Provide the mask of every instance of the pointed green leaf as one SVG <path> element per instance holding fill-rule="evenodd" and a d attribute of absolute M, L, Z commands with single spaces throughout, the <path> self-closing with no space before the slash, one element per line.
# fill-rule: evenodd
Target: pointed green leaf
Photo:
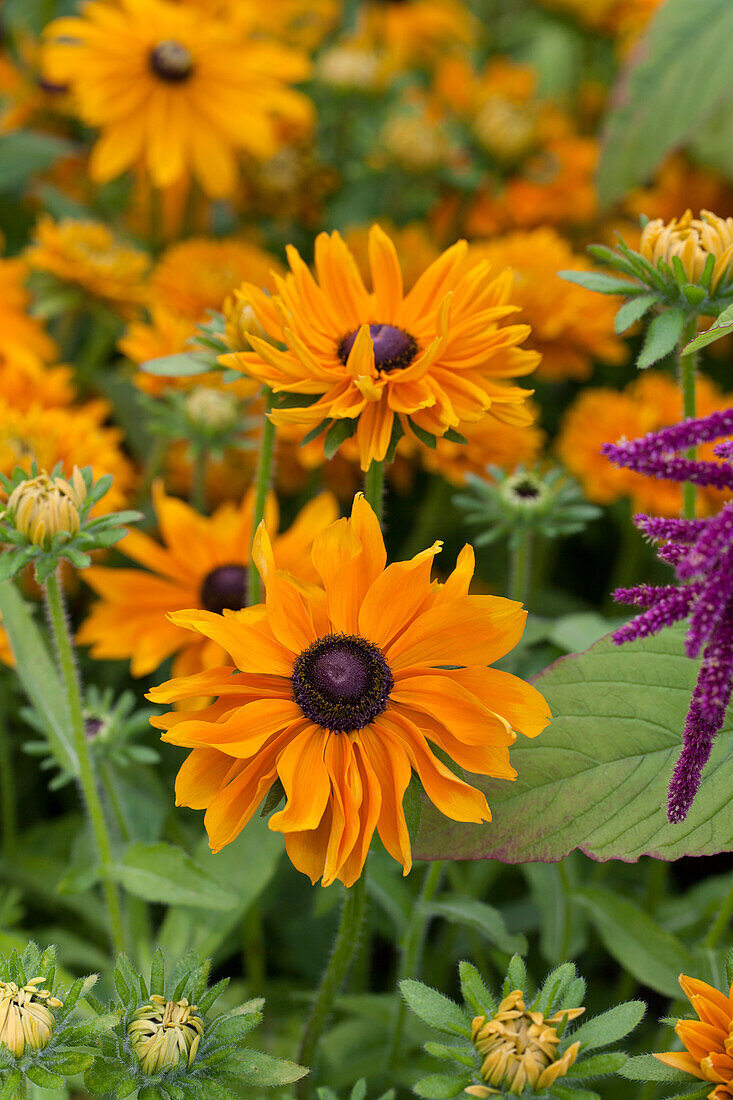
<path fill-rule="evenodd" d="M 212 370 L 217 366 L 215 357 L 209 354 L 191 351 L 169 355 L 148 360 L 140 364 L 140 369 L 147 373 L 165 377 L 191 377 Z"/>
<path fill-rule="evenodd" d="M 664 311 L 653 318 L 647 330 L 642 349 L 636 364 L 639 370 L 645 369 L 672 353 L 679 343 L 686 321 L 686 316 L 683 310 L 673 308 Z"/>
<path fill-rule="evenodd" d="M 356 431 L 358 424 L 358 420 L 354 419 L 338 419 L 332 423 L 326 434 L 324 441 L 324 453 L 326 458 L 330 460 L 336 453 L 341 445 L 347 440 L 353 436 Z"/>
<path fill-rule="evenodd" d="M 416 1082 L 413 1086 L 413 1090 L 418 1096 L 423 1097 L 427 1100 L 447 1100 L 460 1094 L 471 1082 L 471 1076 L 467 1074 L 461 1074 L 447 1075 L 439 1074 L 425 1077 Z"/>
<path fill-rule="evenodd" d="M 646 288 L 630 281 L 601 273 L 584 271 L 562 270 L 557 273 L 560 278 L 598 293 L 628 296 L 643 293 Z"/>
<path fill-rule="evenodd" d="M 659 300 L 656 294 L 645 294 L 628 300 L 621 306 L 617 312 L 614 325 L 615 331 L 619 335 L 625 332 L 642 318 L 655 304 Z"/>
<path fill-rule="evenodd" d="M 145 900 L 173 905 L 183 905 L 208 909 L 226 910 L 236 905 L 236 896 L 200 866 L 181 848 L 164 842 L 154 843 L 141 842 L 130 846 L 125 853 L 123 859 L 110 868 L 110 875 L 129 892 Z"/>
<path fill-rule="evenodd" d="M 721 312 L 713 325 L 708 329 L 698 335 L 683 348 L 685 354 L 696 351 L 730 334 L 733 329 L 733 304 Z"/>
<path fill-rule="evenodd" d="M 627 1062 L 627 1055 L 621 1051 L 596 1054 L 584 1060 L 575 1062 L 567 1071 L 567 1077 L 580 1079 L 596 1077 L 616 1072 Z"/>
<path fill-rule="evenodd" d="M 437 1029 L 458 1036 L 470 1038 L 471 1034 L 470 1022 L 466 1015 L 456 1003 L 430 987 L 413 979 L 406 979 L 399 983 L 400 991 L 409 1008 L 424 1022 Z"/>
<path fill-rule="evenodd" d="M 522 953 L 527 952 L 527 940 L 522 934 L 513 935 L 508 932 L 504 919 L 500 911 L 489 905 L 477 900 L 456 895 L 443 895 L 427 907 L 429 912 L 453 923 L 461 924 L 477 932 L 507 954 Z"/>
<path fill-rule="evenodd" d="M 642 1001 L 630 1001 L 618 1005 L 603 1013 L 584 1022 L 572 1032 L 573 1042 L 580 1040 L 582 1053 L 618 1042 L 637 1027 L 645 1014 L 646 1006 Z"/>
<path fill-rule="evenodd" d="M 620 1072 L 622 1076 L 635 1081 L 659 1081 L 673 1083 L 692 1083 L 689 1074 L 669 1066 L 655 1058 L 652 1053 L 629 1058 Z"/>
<path fill-rule="evenodd" d="M 475 1015 L 485 1015 L 489 1017 L 494 1014 L 498 1006 L 498 1002 L 484 982 L 476 967 L 466 961 L 460 961 L 459 966 L 459 975 L 463 999 Z"/>

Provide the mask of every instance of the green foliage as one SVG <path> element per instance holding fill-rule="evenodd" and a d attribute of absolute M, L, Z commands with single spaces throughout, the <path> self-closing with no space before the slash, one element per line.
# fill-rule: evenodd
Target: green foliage
<path fill-rule="evenodd" d="M 219 910 L 234 907 L 236 900 L 235 894 L 225 888 L 182 849 L 166 842 L 152 843 L 139 842 L 130 846 L 123 854 L 121 860 L 112 866 L 110 873 L 129 893 L 149 901 Z"/>
<path fill-rule="evenodd" d="M 729 798 L 733 769 L 730 747 L 733 730 L 730 719 L 717 738 L 702 787 L 703 796 L 693 806 L 683 831 L 668 823 L 665 811 L 666 793 L 697 672 L 697 665 L 684 655 L 683 631 L 677 627 L 653 638 L 618 647 L 607 637 L 585 652 L 558 661 L 534 681 L 549 703 L 554 719 L 537 742 L 519 742 L 512 748 L 512 760 L 520 775 L 515 784 L 476 780 L 486 793 L 494 818 L 488 826 L 464 825 L 448 821 L 425 804 L 415 857 L 429 853 L 431 858 L 496 858 L 508 862 L 556 860 L 578 847 L 593 858 L 635 860 L 646 853 L 665 859 L 714 853 L 733 847 L 733 811 Z M 713 832 L 708 825 L 713 814 L 717 825 Z"/>
<path fill-rule="evenodd" d="M 685 325 L 686 317 L 684 312 L 680 309 L 671 308 L 655 316 L 648 327 L 637 363 L 638 369 L 646 369 L 672 353 L 679 343 Z"/>

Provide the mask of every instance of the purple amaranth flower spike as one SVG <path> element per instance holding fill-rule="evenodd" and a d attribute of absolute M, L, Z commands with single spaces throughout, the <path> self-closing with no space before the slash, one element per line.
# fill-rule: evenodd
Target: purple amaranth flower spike
<path fill-rule="evenodd" d="M 651 542 L 665 542 L 658 552 L 660 558 L 675 567 L 679 584 L 659 586 L 643 585 L 617 590 L 613 597 L 619 602 L 647 608 L 613 634 L 617 645 L 651 635 L 689 616 L 686 650 L 688 657 L 697 657 L 702 651 L 702 663 L 686 719 L 682 751 L 673 772 L 668 795 L 668 819 L 673 823 L 684 821 L 696 795 L 715 737 L 722 727 L 733 687 L 733 503 L 726 503 L 717 515 L 704 519 L 670 519 L 645 515 L 634 516 L 634 523 Z M 722 463 L 678 457 L 677 451 L 733 433 L 733 408 L 701 418 L 692 419 L 635 440 L 604 444 L 602 451 L 614 464 L 663 479 L 733 490 L 733 441 L 718 443 L 713 451 Z"/>

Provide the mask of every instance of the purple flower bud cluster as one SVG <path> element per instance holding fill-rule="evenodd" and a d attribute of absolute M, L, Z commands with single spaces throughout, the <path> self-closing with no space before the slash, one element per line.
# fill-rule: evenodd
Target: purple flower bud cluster
<path fill-rule="evenodd" d="M 692 659 L 702 654 L 702 663 L 685 723 L 682 751 L 674 770 L 669 789 L 667 813 L 672 824 L 685 820 L 700 785 L 702 772 L 710 754 L 714 738 L 723 725 L 733 686 L 733 502 L 725 504 L 717 515 L 704 519 L 670 519 L 645 515 L 634 516 L 634 523 L 650 541 L 664 543 L 657 552 L 660 558 L 674 567 L 679 584 L 656 586 L 644 584 L 615 591 L 616 601 L 647 609 L 614 633 L 614 641 L 619 644 L 656 634 L 665 627 L 690 617 L 685 650 Z M 733 441 L 720 442 L 713 450 L 723 463 L 678 457 L 677 451 L 733 433 L 733 408 L 698 419 L 691 419 L 636 440 L 605 444 L 601 450 L 613 463 L 659 478 L 733 490 Z"/>

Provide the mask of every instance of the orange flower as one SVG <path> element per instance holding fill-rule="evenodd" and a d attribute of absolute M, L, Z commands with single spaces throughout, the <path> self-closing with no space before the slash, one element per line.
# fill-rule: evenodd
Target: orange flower
<path fill-rule="evenodd" d="M 556 273 L 562 269 L 593 270 L 593 265 L 573 252 L 568 243 L 553 229 L 547 227 L 524 233 L 516 233 L 490 241 L 471 244 L 469 251 L 469 260 L 487 259 L 497 269 L 509 267 L 515 271 L 512 299 L 521 310 L 518 319 L 529 324 L 532 330 L 526 344 L 540 353 L 543 358 L 536 374 L 538 378 L 554 381 L 570 378 L 583 380 L 590 376 L 594 359 L 616 364 L 623 362 L 629 354 L 626 345 L 614 333 L 614 319 L 620 301 L 610 298 L 593 296 L 584 288 L 561 280 Z"/>
<path fill-rule="evenodd" d="M 30 296 L 23 283 L 28 273 L 28 265 L 21 259 L 0 259 L 0 358 L 8 360 L 10 364 L 21 363 L 34 367 L 52 361 L 58 353 L 56 345 L 37 320 L 29 314 Z"/>
<path fill-rule="evenodd" d="M 660 515 L 678 516 L 682 503 L 681 485 L 643 476 L 631 470 L 617 468 L 600 453 L 602 443 L 615 441 L 623 437 L 633 439 L 677 422 L 681 415 L 681 399 L 678 388 L 671 376 L 655 371 L 645 371 L 622 392 L 599 387 L 582 391 L 563 419 L 556 447 L 564 466 L 579 479 L 588 498 L 597 504 L 608 504 L 623 497 L 631 497 L 633 510 Z M 723 395 L 709 378 L 700 374 L 697 379 L 697 413 L 702 416 L 731 406 L 731 394 Z M 704 488 L 699 495 L 699 506 L 704 514 L 718 509 L 727 496 L 714 488 Z M 699 448 L 699 457 L 715 461 L 712 443 Z"/>
<path fill-rule="evenodd" d="M 79 630 L 79 643 L 92 646 L 92 656 L 101 659 L 130 659 L 132 676 L 144 676 L 155 670 L 167 658 L 175 654 L 174 675 L 185 676 L 220 664 L 224 657 L 220 646 L 198 635 L 192 635 L 165 618 L 168 613 L 196 606 L 214 612 L 246 606 L 246 578 L 252 532 L 253 490 L 237 505 L 225 502 L 209 518 L 199 514 L 182 501 L 166 495 L 160 483 L 153 487 L 153 501 L 163 540 L 163 545 L 139 531 L 131 531 L 117 546 L 127 556 L 150 571 L 92 566 L 84 572 L 84 578 L 101 598 Z M 274 541 L 278 568 L 287 568 L 305 582 L 317 579 L 306 557 L 314 537 L 338 515 L 334 498 L 324 493 L 305 507 L 289 530 Z M 276 501 L 269 499 L 266 522 L 274 537 L 278 524 Z"/>
<path fill-rule="evenodd" d="M 423 222 L 413 222 L 400 228 L 384 221 L 381 225 L 394 244 L 399 255 L 405 291 L 410 291 L 420 276 L 441 254 Z M 369 257 L 369 247 L 370 229 L 366 226 L 358 226 L 347 229 L 343 235 L 345 243 L 353 255 L 365 284 L 369 291 L 373 290 Z"/>
<path fill-rule="evenodd" d="M 46 30 L 45 74 L 53 83 L 69 84 L 82 120 L 103 131 L 91 154 L 90 175 L 96 182 L 105 182 L 132 168 L 143 164 L 156 187 L 164 188 L 184 178 L 196 177 L 206 194 L 218 199 L 233 195 L 237 187 L 237 154 L 246 153 L 262 160 L 274 154 L 279 144 L 278 124 L 282 119 L 303 132 L 312 123 L 312 104 L 287 84 L 307 77 L 310 65 L 305 55 L 272 41 L 259 40 L 245 12 L 230 17 L 168 0 L 119 0 L 114 4 L 93 0 L 84 5 L 82 16 L 56 19 Z"/>
<path fill-rule="evenodd" d="M 655 1053 L 654 1057 L 668 1066 L 690 1074 L 697 1078 L 715 1084 L 708 1094 L 708 1100 L 733 1100 L 733 1057 L 729 1052 L 730 1034 L 733 1029 L 733 984 L 727 995 L 701 980 L 680 974 L 679 983 L 698 1016 L 698 1020 L 678 1020 L 675 1031 L 686 1048 L 685 1052 L 675 1053 Z"/>
<path fill-rule="evenodd" d="M 384 2 L 380 0 L 368 0 L 360 9 L 361 22 L 360 29 L 366 40 L 384 48 L 392 58 L 395 68 L 402 68 L 417 64 L 422 65 L 442 54 L 470 44 L 476 39 L 480 25 L 462 0 L 400 0 L 396 2 Z"/>
<path fill-rule="evenodd" d="M 174 614 L 173 622 L 210 639 L 230 652 L 234 665 L 161 685 L 148 695 L 155 703 L 169 703 L 208 692 L 219 699 L 198 713 L 172 713 L 153 720 L 165 740 L 193 750 L 179 772 L 176 788 L 177 803 L 207 810 L 205 820 L 212 850 L 218 851 L 238 835 L 275 782 L 280 780 L 287 800 L 284 809 L 270 817 L 270 829 L 284 833 L 288 855 L 298 869 L 325 886 L 339 878 L 348 887 L 360 876 L 375 827 L 389 853 L 409 872 L 412 852 L 402 802 L 414 769 L 429 799 L 451 819 L 478 823 L 491 817 L 484 795 L 460 779 L 433 754 L 429 741 L 469 772 L 514 779 L 508 751 L 518 731 L 534 737 L 549 721 L 548 705 L 535 689 L 513 676 L 485 667 L 515 646 L 523 632 L 525 615 L 518 603 L 493 596 L 468 596 L 473 569 L 473 550 L 466 546 L 445 585 L 430 584 L 430 571 L 439 543 L 408 561 L 388 565 L 377 518 L 362 496 L 356 495 L 350 520 L 341 519 L 315 537 L 311 559 L 325 587 L 304 592 L 277 570 L 268 534 L 260 527 L 253 552 L 266 588 L 266 605 L 220 616 L 201 610 Z"/>
<path fill-rule="evenodd" d="M 315 250 L 316 280 L 293 247 L 288 250 L 291 272 L 284 279 L 276 278 L 277 296 L 271 299 L 258 287 L 245 283 L 237 296 L 250 303 L 261 326 L 274 342 L 286 344 L 285 352 L 252 335 L 253 352 L 228 355 L 220 360 L 270 385 L 274 390 L 315 396 L 313 405 L 274 411 L 274 423 L 316 426 L 326 418 L 359 420 L 356 432 L 362 469 L 386 456 L 396 417 L 404 429 L 416 427 L 440 437 L 463 420 L 473 422 L 486 415 L 508 423 L 529 423 L 530 417 L 523 405 L 528 392 L 505 383 L 504 379 L 533 371 L 540 357 L 517 346 L 530 334 L 527 326 L 500 324 L 515 308 L 511 303 L 511 276 L 507 271 L 490 280 L 488 262 L 479 262 L 462 275 L 467 243 L 459 241 L 430 266 L 405 295 L 400 264 L 392 242 L 377 224 L 371 228 L 369 246 L 373 291 L 368 293 L 354 259 L 339 233 L 318 235 Z"/>

